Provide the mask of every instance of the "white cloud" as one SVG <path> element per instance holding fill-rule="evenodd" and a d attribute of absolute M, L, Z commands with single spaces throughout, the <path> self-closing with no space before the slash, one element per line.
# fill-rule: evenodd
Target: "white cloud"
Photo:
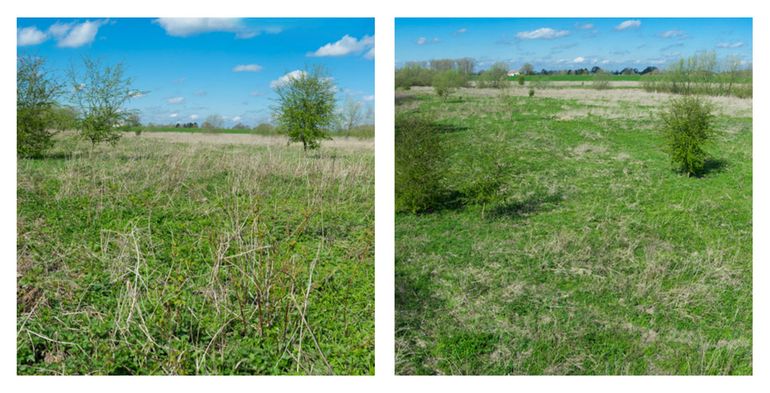
<path fill-rule="evenodd" d="M 306 75 L 306 72 L 301 70 L 296 70 L 286 74 L 275 80 L 270 83 L 270 87 L 274 89 L 284 85 L 290 81 L 294 79 L 300 78 Z"/>
<path fill-rule="evenodd" d="M 370 60 L 374 59 L 375 55 L 375 49 L 373 46 L 363 57 L 369 60 Z"/>
<path fill-rule="evenodd" d="M 321 57 L 344 56 L 362 52 L 367 49 L 373 47 L 374 43 L 374 37 L 366 35 L 359 39 L 345 34 L 341 39 L 333 43 L 328 43 L 308 55 L 316 57 Z"/>
<path fill-rule="evenodd" d="M 437 43 L 441 41 L 436 37 L 429 39 L 425 37 L 419 37 L 416 42 L 419 45 L 423 45 L 431 43 Z"/>
<path fill-rule="evenodd" d="M 725 42 L 717 44 L 718 49 L 719 48 L 731 48 L 731 49 L 743 47 L 744 43 L 739 41 L 737 42 Z"/>
<path fill-rule="evenodd" d="M 106 22 L 102 20 L 95 21 L 88 21 L 78 24 L 72 24 L 68 25 L 64 24 L 53 24 L 51 31 L 57 39 L 57 46 L 68 48 L 76 48 L 93 42 L 97 34 L 99 29 Z"/>
<path fill-rule="evenodd" d="M 48 39 L 48 35 L 44 32 L 39 30 L 34 26 L 22 28 L 17 30 L 17 46 L 23 46 L 36 45 L 41 43 Z"/>
<path fill-rule="evenodd" d="M 602 59 L 601 64 L 609 64 L 610 62 L 610 60 L 606 59 L 604 60 L 603 61 Z"/>
<path fill-rule="evenodd" d="M 174 97 L 170 98 L 167 100 L 168 104 L 180 104 L 184 102 L 185 98 L 180 96 L 181 97 Z"/>
<path fill-rule="evenodd" d="M 257 64 L 241 64 L 243 65 L 238 65 L 233 68 L 234 73 L 235 72 L 257 72 L 262 71 L 263 67 Z"/>
<path fill-rule="evenodd" d="M 243 119 L 239 116 L 234 116 L 232 119 L 233 122 L 239 122 Z"/>
<path fill-rule="evenodd" d="M 244 26 L 240 18 L 160 18 L 155 20 L 155 23 L 159 24 L 166 32 L 169 35 L 177 37 L 186 37 L 204 33 L 217 32 L 227 32 L 236 33 L 238 38 L 250 38 L 256 36 L 260 32 L 251 30 Z"/>
<path fill-rule="evenodd" d="M 190 120 L 197 120 L 199 117 L 199 115 L 195 114 L 193 114 L 189 116 Z"/>
<path fill-rule="evenodd" d="M 594 25 L 591 23 L 587 23 L 583 24 L 576 24 L 576 27 L 579 29 L 589 30 L 594 28 Z"/>
<path fill-rule="evenodd" d="M 569 35 L 569 31 L 563 30 L 557 30 L 550 28 L 540 28 L 535 30 L 529 31 L 520 32 L 516 34 L 516 37 L 520 39 L 553 39 Z"/>
<path fill-rule="evenodd" d="M 462 34 L 467 32 L 469 30 L 466 28 L 461 28 L 457 30 L 456 33 Z"/>
<path fill-rule="evenodd" d="M 175 113 L 171 113 L 169 116 L 169 117 L 174 118 L 178 117 L 178 113 L 174 112 Z"/>
<path fill-rule="evenodd" d="M 636 28 L 640 27 L 641 23 L 641 21 L 637 20 L 627 20 L 622 22 L 615 27 L 616 28 L 614 29 L 619 31 L 629 29 Z"/>
<path fill-rule="evenodd" d="M 660 32 L 660 36 L 663 38 L 681 38 L 685 37 L 686 34 L 681 30 L 669 30 L 661 33 Z"/>
<path fill-rule="evenodd" d="M 145 96 L 146 94 L 140 91 L 136 90 L 129 92 L 129 95 L 132 99 L 141 98 Z"/>
<path fill-rule="evenodd" d="M 573 58 L 573 63 L 581 63 L 585 62 L 586 59 L 584 58 L 585 57 L 579 56 L 574 59 Z"/>
<path fill-rule="evenodd" d="M 374 101 L 374 95 L 366 95 L 368 96 L 364 96 L 363 99 L 365 101 Z"/>

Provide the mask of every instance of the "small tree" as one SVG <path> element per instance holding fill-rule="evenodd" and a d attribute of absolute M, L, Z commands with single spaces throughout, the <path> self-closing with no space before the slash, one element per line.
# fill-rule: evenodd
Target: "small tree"
<path fill-rule="evenodd" d="M 362 102 L 355 100 L 348 96 L 340 114 L 341 126 L 344 131 L 349 135 L 353 128 L 360 124 L 364 115 Z"/>
<path fill-rule="evenodd" d="M 500 62 L 494 64 L 480 75 L 479 80 L 479 87 L 504 88 L 508 86 L 507 64 Z"/>
<path fill-rule="evenodd" d="M 61 86 L 52 79 L 44 67 L 44 62 L 42 58 L 22 57 L 17 60 L 17 154 L 22 157 L 38 157 L 52 145 L 53 133 L 50 129 L 59 125 L 56 109 L 56 100 L 61 92 Z"/>
<path fill-rule="evenodd" d="M 287 133 L 290 142 L 302 142 L 304 151 L 319 148 L 321 139 L 331 139 L 328 132 L 335 119 L 335 87 L 331 79 L 327 77 L 323 68 L 317 66 L 309 70 L 293 74 L 286 81 L 275 86 L 274 89 L 278 96 L 278 104 L 273 110 L 275 119 L 283 130 Z"/>
<path fill-rule="evenodd" d="M 609 88 L 610 81 L 611 77 L 609 73 L 604 71 L 600 70 L 596 72 L 593 78 L 592 87 L 598 90 L 604 90 Z"/>
<path fill-rule="evenodd" d="M 533 65 L 529 63 L 526 63 L 521 67 L 520 72 L 523 75 L 531 75 L 534 73 L 534 69 Z"/>
<path fill-rule="evenodd" d="M 224 128 L 224 118 L 220 115 L 216 114 L 208 115 L 201 127 L 209 130 L 220 129 Z"/>
<path fill-rule="evenodd" d="M 465 86 L 467 82 L 466 78 L 458 71 L 454 70 L 445 70 L 447 71 L 438 72 L 433 78 L 432 84 L 437 95 L 442 98 L 446 99 L 455 91 L 459 88 Z"/>
<path fill-rule="evenodd" d="M 714 136 L 712 106 L 708 101 L 696 96 L 689 95 L 672 99 L 669 103 L 669 107 L 660 114 L 663 125 L 663 130 L 671 160 L 678 170 L 690 176 L 700 174 L 704 168 L 706 159 L 706 153 L 702 147 Z"/>
<path fill-rule="evenodd" d="M 131 98 L 141 93 L 131 88 L 132 80 L 124 76 L 123 64 L 103 67 L 99 62 L 88 58 L 84 58 L 84 67 L 82 75 L 74 69 L 70 69 L 70 78 L 72 85 L 72 99 L 78 108 L 78 121 L 81 137 L 91 142 L 92 146 L 104 142 L 115 143 L 121 136 L 117 126 L 124 125 L 133 112 L 126 109 L 125 106 Z"/>

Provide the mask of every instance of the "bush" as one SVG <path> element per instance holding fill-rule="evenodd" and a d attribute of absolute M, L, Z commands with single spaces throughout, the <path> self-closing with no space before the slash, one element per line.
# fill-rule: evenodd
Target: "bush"
<path fill-rule="evenodd" d="M 444 195 L 443 180 L 446 162 L 445 153 L 440 134 L 431 120 L 415 115 L 400 115 L 396 117 L 395 128 L 395 195 L 396 211 L 415 213 L 429 211 L 439 208 Z"/>
<path fill-rule="evenodd" d="M 595 89 L 600 90 L 604 90 L 610 88 L 610 81 L 611 77 L 609 73 L 601 71 L 595 74 L 593 79 L 592 86 Z"/>
<path fill-rule="evenodd" d="M 429 86 L 432 84 L 432 80 L 435 73 L 434 71 L 421 66 L 417 64 L 410 64 L 395 71 L 395 87 L 407 90 L 414 86 Z"/>
<path fill-rule="evenodd" d="M 713 106 L 702 98 L 695 96 L 684 96 L 670 100 L 668 108 L 661 113 L 661 118 L 663 125 L 663 130 L 671 160 L 678 170 L 690 176 L 700 174 L 704 169 L 706 158 L 706 153 L 702 147 L 714 136 L 713 124 Z"/>
<path fill-rule="evenodd" d="M 56 99 L 61 92 L 61 86 L 52 80 L 44 67 L 44 60 L 40 58 L 20 57 L 17 63 L 17 154 L 22 157 L 40 157 L 52 144 L 53 134 L 50 129 L 57 128 L 59 121 L 58 111 L 56 107 Z"/>
<path fill-rule="evenodd" d="M 534 88 L 530 88 L 528 93 L 529 97 L 533 97 L 535 94 L 535 92 Z"/>
<path fill-rule="evenodd" d="M 519 86 L 524 86 L 525 82 L 525 76 L 522 74 L 518 76 L 517 81 Z"/>
<path fill-rule="evenodd" d="M 435 74 L 433 78 L 432 84 L 435 91 L 438 96 L 444 99 L 448 98 L 451 94 L 459 88 L 464 87 L 467 83 L 467 79 L 465 75 L 455 70 L 446 70 Z"/>
<path fill-rule="evenodd" d="M 478 80 L 478 87 L 483 88 L 504 88 L 508 86 L 507 67 L 505 63 L 496 63 L 487 70 L 481 73 Z"/>

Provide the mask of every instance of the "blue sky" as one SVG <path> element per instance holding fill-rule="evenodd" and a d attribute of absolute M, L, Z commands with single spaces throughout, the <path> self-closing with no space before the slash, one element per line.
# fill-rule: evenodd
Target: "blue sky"
<path fill-rule="evenodd" d="M 400 66 L 409 61 L 421 61 L 437 58 L 473 57 L 477 60 L 480 70 L 497 61 L 507 62 L 511 68 L 518 68 L 527 61 L 538 69 L 569 69 L 598 66 L 612 70 L 628 67 L 664 66 L 674 60 L 702 51 L 715 51 L 719 57 L 738 56 L 747 64 L 752 62 L 752 22 L 750 18 L 734 19 L 642 18 L 581 18 L 577 19 L 557 18 L 552 19 L 538 18 L 517 19 L 447 18 L 430 19 L 420 18 L 397 18 L 396 23 L 396 65 Z"/>
<path fill-rule="evenodd" d="M 287 74 L 317 64 L 323 65 L 336 83 L 340 103 L 348 98 L 362 101 L 368 108 L 374 105 L 374 20 L 367 18 L 320 19 L 160 18 L 93 18 L 85 19 L 55 18 L 19 18 L 17 22 L 17 54 L 45 57 L 49 68 L 63 78 L 70 67 L 80 67 L 83 56 L 89 56 L 105 63 L 123 63 L 129 76 L 134 80 L 133 86 L 148 93 L 132 100 L 130 107 L 142 111 L 142 121 L 162 124 L 192 121 L 200 123 L 210 114 L 218 114 L 224 117 L 229 126 L 237 122 L 253 125 L 270 120 L 270 108 L 276 97 L 271 87 Z"/>

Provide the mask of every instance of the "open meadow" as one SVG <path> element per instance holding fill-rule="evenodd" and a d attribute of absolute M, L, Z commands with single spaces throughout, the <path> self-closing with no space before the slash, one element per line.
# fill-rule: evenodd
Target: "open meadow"
<path fill-rule="evenodd" d="M 704 97 L 714 105 L 716 138 L 707 146 L 708 157 L 703 172 L 691 177 L 673 171 L 658 117 L 674 94 L 648 92 L 633 85 L 599 90 L 581 86 L 538 88 L 535 80 L 524 85 L 497 89 L 461 88 L 442 99 L 428 86 L 396 91 L 396 200 L 410 190 L 398 186 L 399 173 L 412 166 L 398 154 L 414 150 L 398 143 L 421 124 L 437 134 L 429 150 L 444 153 L 433 168 L 440 194 L 432 208 L 396 212 L 396 371 L 400 374 L 752 374 L 752 98 Z M 422 123 L 399 122 L 399 119 L 420 118 Z"/>
<path fill-rule="evenodd" d="M 18 160 L 17 373 L 30 374 L 374 374 L 373 140 L 343 139 L 328 141 L 321 149 L 306 153 L 297 145 L 286 146 L 287 137 L 247 135 L 170 133 L 126 133 L 116 146 L 90 144 L 67 132 L 57 135 L 55 146 L 40 158 Z"/>

